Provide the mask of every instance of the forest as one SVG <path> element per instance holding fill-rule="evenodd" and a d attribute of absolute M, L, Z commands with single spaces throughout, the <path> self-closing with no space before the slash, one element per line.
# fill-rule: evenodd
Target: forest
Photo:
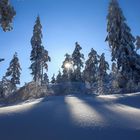
<path fill-rule="evenodd" d="M 9 64 L 8 68 L 0 82 L 0 96 L 1 100 L 9 100 L 13 97 L 14 101 L 20 96 L 26 96 L 24 100 L 32 97 L 36 97 L 36 98 L 48 95 L 56 95 L 78 93 L 82 93 L 96 95 L 121 94 L 139 92 L 140 90 L 140 54 L 138 53 L 140 48 L 140 36 L 133 36 L 130 28 L 127 24 L 127 21 L 119 4 L 117 0 L 112 0 L 109 4 L 107 18 L 107 29 L 106 27 L 107 35 L 105 40 L 108 44 L 108 48 L 110 49 L 111 57 L 111 65 L 106 61 L 104 51 L 100 56 L 94 48 L 92 48 L 88 55 L 88 59 L 86 60 L 84 59 L 84 55 L 82 52 L 82 48 L 79 42 L 75 42 L 75 47 L 72 54 L 65 53 L 65 58 L 60 67 L 59 71 L 52 76 L 52 78 L 48 78 L 48 63 L 51 63 L 51 56 L 49 56 L 49 51 L 43 46 L 42 39 L 43 38 L 41 21 L 39 16 L 37 16 L 33 29 L 33 34 L 30 40 L 31 45 L 32 49 L 30 53 L 30 64 L 29 68 L 33 78 L 31 82 L 27 81 L 23 87 L 17 88 L 17 85 L 20 85 L 20 77 L 22 70 L 18 56 L 18 52 L 15 52 L 12 59 Z M 0 25 L 4 33 L 14 30 L 12 26 L 12 22 L 16 15 L 16 9 L 12 6 L 8 0 L 0 0 Z M 0 62 L 4 61 L 5 58 L 1 58 Z"/>

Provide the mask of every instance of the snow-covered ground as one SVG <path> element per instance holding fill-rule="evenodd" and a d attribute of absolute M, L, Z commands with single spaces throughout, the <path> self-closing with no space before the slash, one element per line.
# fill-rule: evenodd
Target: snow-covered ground
<path fill-rule="evenodd" d="M 140 140 L 140 92 L 135 94 L 117 95 L 99 96 L 95 97 L 91 96 L 80 95 L 58 96 L 44 98 L 12 106 L 0 108 L 0 140 Z"/>

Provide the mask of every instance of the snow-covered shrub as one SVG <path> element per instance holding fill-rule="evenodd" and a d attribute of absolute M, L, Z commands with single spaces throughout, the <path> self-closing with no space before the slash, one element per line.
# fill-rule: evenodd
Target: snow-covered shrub
<path fill-rule="evenodd" d="M 9 102 L 13 102 L 22 101 L 34 98 L 38 98 L 46 96 L 49 94 L 48 91 L 48 89 L 46 85 L 42 85 L 42 86 L 37 84 L 36 82 L 31 82 L 26 84 L 18 90 L 13 95 L 9 96 L 8 101 Z"/>
<path fill-rule="evenodd" d="M 87 90 L 85 86 L 85 83 L 77 82 L 64 82 L 66 83 L 52 84 L 50 88 L 52 89 L 54 94 L 56 95 L 60 95 L 73 94 L 83 94 L 87 93 Z"/>

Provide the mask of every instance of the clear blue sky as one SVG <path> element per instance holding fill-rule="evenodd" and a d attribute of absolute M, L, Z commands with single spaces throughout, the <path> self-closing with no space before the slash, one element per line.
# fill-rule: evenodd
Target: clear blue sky
<path fill-rule="evenodd" d="M 31 47 L 30 40 L 32 36 L 33 28 L 36 18 L 39 13 L 41 21 L 43 28 L 43 44 L 47 50 L 48 50 L 52 60 L 49 64 L 49 69 L 48 74 L 50 78 L 54 74 L 52 73 L 57 73 L 62 64 L 64 57 L 65 53 L 72 53 L 74 49 L 76 40 L 82 47 L 85 58 L 87 58 L 87 55 L 92 47 L 100 54 L 104 52 L 106 56 L 107 61 L 110 61 L 110 54 L 108 44 L 104 42 L 105 38 L 107 34 L 106 29 L 106 17 L 108 9 L 109 0 L 10 0 L 15 9 L 17 13 L 13 23 L 14 31 L 4 33 L 0 28 L 0 58 L 5 58 L 4 62 L 0 63 L 0 78 L 4 75 L 11 59 L 15 51 L 18 52 L 19 57 L 22 69 L 21 79 L 21 83 L 31 81 L 32 78 L 30 74 L 31 71 L 29 70 L 30 62 L 29 58 L 30 58 Z M 127 22 L 131 29 L 134 36 L 140 35 L 140 0 L 119 0 L 120 5 L 123 10 L 124 14 L 127 19 Z"/>

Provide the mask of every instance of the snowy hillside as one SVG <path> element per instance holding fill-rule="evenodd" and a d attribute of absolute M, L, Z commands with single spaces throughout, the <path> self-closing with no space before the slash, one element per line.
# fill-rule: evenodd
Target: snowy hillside
<path fill-rule="evenodd" d="M 0 108 L 0 140 L 104 140 L 136 140 L 140 140 L 140 93 L 135 94 L 119 95 L 113 95 L 99 96 L 95 97 L 82 95 L 57 96 L 44 98 L 12 106 Z"/>

